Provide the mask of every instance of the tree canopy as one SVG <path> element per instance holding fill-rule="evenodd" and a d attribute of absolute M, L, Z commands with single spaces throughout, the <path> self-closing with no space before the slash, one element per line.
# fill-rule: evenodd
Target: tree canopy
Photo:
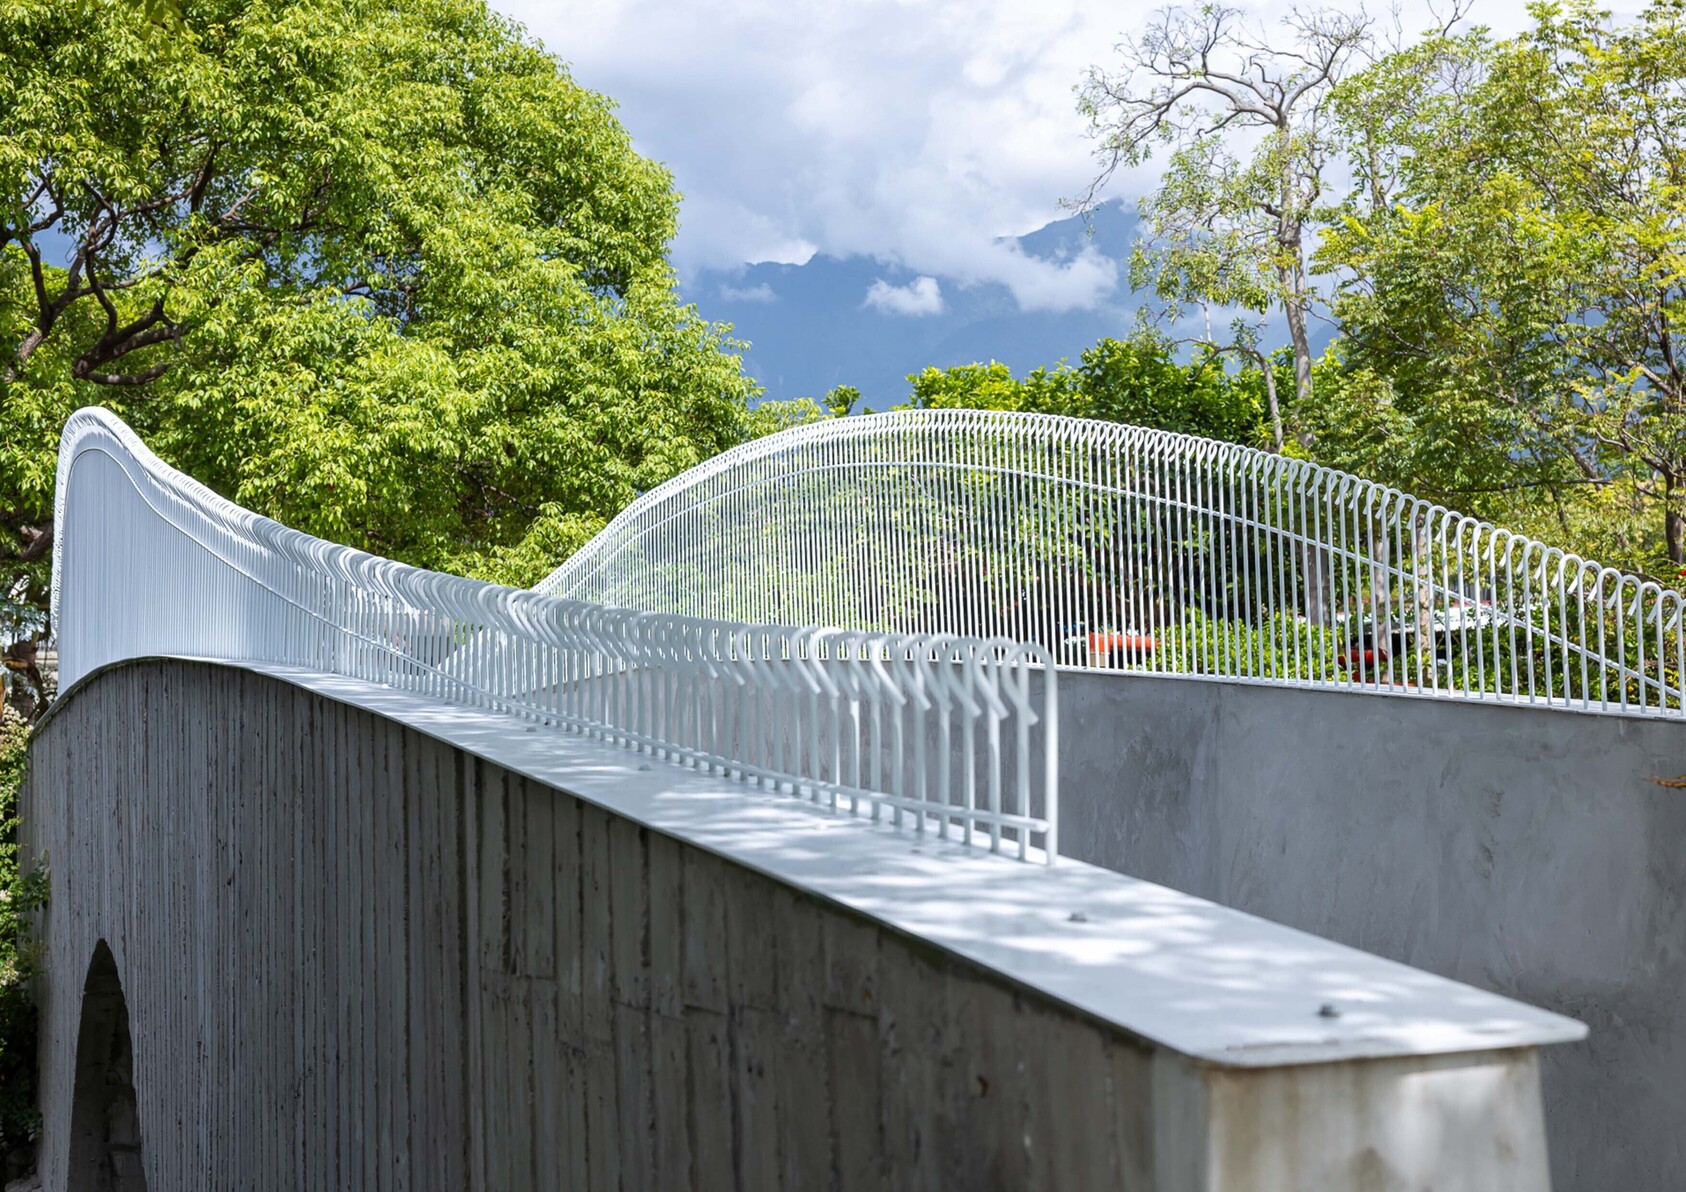
<path fill-rule="evenodd" d="M 1323 201 L 1333 142 L 1329 108 L 1335 85 L 1370 40 L 1365 16 L 1326 9 L 1292 10 L 1283 23 L 1283 37 L 1269 38 L 1248 26 L 1240 10 L 1210 3 L 1195 9 L 1169 7 L 1154 15 L 1139 36 L 1120 45 L 1117 69 L 1092 68 L 1079 91 L 1079 111 L 1089 119 L 1102 169 L 1077 207 L 1091 207 L 1098 189 L 1121 167 L 1142 164 L 1160 146 L 1169 150 L 1163 176 L 1141 205 L 1146 234 L 1132 253 L 1131 282 L 1169 304 L 1173 316 L 1185 304 L 1239 308 L 1261 316 L 1278 309 L 1285 317 L 1292 345 L 1296 399 L 1304 404 L 1312 393 L 1313 369 L 1307 320 L 1314 297 L 1306 277 L 1310 234 Z M 1250 329 L 1243 324 L 1220 346 L 1261 363 Z M 1275 449 L 1283 449 L 1281 421 L 1274 386 L 1269 392 Z"/>
<path fill-rule="evenodd" d="M 1435 37 L 1386 57 L 1344 84 L 1336 101 L 1359 181 L 1318 252 L 1318 265 L 1337 279 L 1344 409 L 1323 411 L 1329 450 L 1346 452 L 1369 471 L 1454 502 L 1527 520 L 1545 513 L 1572 534 L 1589 504 L 1607 529 L 1615 516 L 1624 532 L 1592 538 L 1630 565 L 1686 562 L 1686 346 L 1675 337 L 1686 312 L 1686 33 L 1681 0 L 1659 0 L 1627 26 L 1583 1 L 1534 5 L 1535 27 L 1512 40 L 1495 40 L 1484 30 Z"/>
<path fill-rule="evenodd" d="M 15 620 L 44 601 L 56 435 L 69 411 L 86 403 L 113 407 L 167 459 L 237 501 L 299 528 L 404 560 L 519 583 L 539 577 L 638 492 L 738 441 L 751 391 L 729 338 L 679 301 L 665 251 L 676 227 L 678 198 L 665 169 L 636 155 L 608 100 L 577 85 L 554 57 L 478 0 L 204 0 L 181 6 L 133 0 L 13 0 L 0 15 L 0 350 L 0 590 Z"/>
<path fill-rule="evenodd" d="M 1036 368 L 1016 379 L 1007 366 L 996 362 L 928 369 L 909 377 L 913 390 L 908 405 L 916 409 L 971 408 L 1045 413 L 1127 423 L 1267 448 L 1273 441 L 1264 378 L 1256 367 L 1231 373 L 1216 355 L 1204 352 L 1185 365 L 1176 358 L 1176 345 L 1149 330 L 1121 340 L 1106 337 L 1082 353 L 1077 367 Z"/>
<path fill-rule="evenodd" d="M 1508 39 L 1464 22 L 1473 6 L 1458 0 L 1438 27 L 1413 40 L 1396 28 L 1387 46 L 1360 13 L 1298 9 L 1275 30 L 1255 29 L 1224 5 L 1167 8 L 1119 47 L 1118 68 L 1091 70 L 1078 96 L 1098 143 L 1102 179 L 1167 149 L 1164 172 L 1142 203 L 1144 233 L 1131 272 L 1174 324 L 1186 305 L 1284 315 L 1295 366 L 1290 430 L 1315 458 L 1529 531 L 1634 570 L 1686 579 L 1686 360 L 1676 334 L 1686 307 L 1686 0 L 1654 0 L 1635 18 L 1617 19 L 1588 0 L 1533 3 L 1533 27 Z M 1189 337 L 1257 369 L 1272 348 L 1240 319 L 1231 338 Z M 1324 360 L 1311 360 L 1304 323 L 1314 306 L 1326 311 L 1337 332 Z"/>

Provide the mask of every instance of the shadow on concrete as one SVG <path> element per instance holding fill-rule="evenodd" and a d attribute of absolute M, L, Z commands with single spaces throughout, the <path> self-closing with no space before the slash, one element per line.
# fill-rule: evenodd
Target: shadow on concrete
<path fill-rule="evenodd" d="M 146 1187 L 132 1070 L 132 1048 L 126 1004 L 113 954 L 104 939 L 96 945 L 85 983 L 77 1045 L 67 1192 L 145 1192 Z"/>

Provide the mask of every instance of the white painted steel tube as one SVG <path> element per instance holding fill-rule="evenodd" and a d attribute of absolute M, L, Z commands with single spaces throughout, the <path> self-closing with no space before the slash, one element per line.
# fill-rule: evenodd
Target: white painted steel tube
<path fill-rule="evenodd" d="M 741 604 L 736 588 L 708 592 L 711 577 L 677 565 L 652 571 L 605 557 L 606 586 L 644 601 L 687 602 L 685 611 L 655 612 L 518 590 L 423 570 L 310 537 L 233 505 L 160 461 L 111 413 L 86 408 L 66 423 L 59 460 L 52 614 L 64 686 L 111 662 L 158 655 L 283 664 L 338 674 L 509 715 L 535 728 L 570 731 L 822 804 L 1051 863 L 1056 853 L 1057 771 L 1053 684 L 1031 699 L 1032 672 L 1049 671 L 1050 656 L 1040 646 L 978 635 L 848 631 L 771 616 L 721 616 Z M 851 552 L 854 587 L 831 590 L 823 604 L 843 610 L 857 589 L 889 600 L 897 584 L 855 540 L 818 538 L 829 512 L 809 527 L 811 538 Z M 745 534 L 760 516 L 753 474 L 736 495 L 664 513 L 677 526 L 695 527 L 723 516 Z M 767 594 L 781 608 L 817 606 L 806 581 L 787 554 Z M 986 742 L 956 758 L 931 742 Z"/>
<path fill-rule="evenodd" d="M 940 409 L 851 417 L 795 428 L 736 448 L 644 495 L 537 588 L 556 595 L 655 612 L 1035 643 L 1061 666 L 1090 667 L 1681 718 L 1686 649 L 1681 593 L 1349 474 L 1229 444 L 1117 424 L 1035 414 Z"/>

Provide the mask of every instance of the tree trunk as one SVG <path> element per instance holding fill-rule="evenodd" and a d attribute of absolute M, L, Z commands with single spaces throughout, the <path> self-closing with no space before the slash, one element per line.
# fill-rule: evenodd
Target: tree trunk
<path fill-rule="evenodd" d="M 35 351 L 45 339 L 47 332 L 37 327 L 31 329 L 14 352 L 13 360 L 0 375 L 0 385 L 8 386 L 15 382 Z"/>
<path fill-rule="evenodd" d="M 1285 268 L 1280 271 L 1284 311 L 1287 317 L 1294 355 L 1296 403 L 1307 405 L 1312 394 L 1311 358 L 1306 327 L 1306 307 L 1299 270 Z M 1304 550 L 1304 605 L 1307 618 L 1314 625 L 1332 625 L 1335 610 L 1329 606 L 1325 589 L 1328 562 L 1324 547 L 1308 543 Z M 1312 440 L 1309 434 L 1302 431 L 1298 438 L 1303 446 L 1310 447 Z"/>
<path fill-rule="evenodd" d="M 1303 240 L 1303 216 L 1296 207 L 1296 182 L 1287 149 L 1291 142 L 1292 131 L 1284 111 L 1278 122 L 1278 132 L 1282 139 L 1284 154 L 1279 171 L 1276 239 L 1280 250 L 1277 265 L 1280 294 L 1288 324 L 1294 354 L 1296 401 L 1303 406 L 1308 402 L 1312 392 L 1311 358 L 1306 324 L 1307 310 Z"/>
<path fill-rule="evenodd" d="M 1271 421 L 1274 453 L 1281 455 L 1285 446 L 1283 424 L 1280 409 L 1279 397 L 1274 372 L 1269 358 L 1262 353 L 1257 353 L 1256 358 L 1260 365 L 1266 386 L 1268 406 Z"/>
<path fill-rule="evenodd" d="M 1299 279 L 1291 270 L 1282 270 L 1284 312 L 1287 320 L 1294 353 L 1296 401 L 1306 404 L 1312 395 L 1312 364 L 1307 329 L 1306 301 L 1299 285 Z"/>
<path fill-rule="evenodd" d="M 1308 622 L 1315 626 L 1327 626 L 1333 624 L 1333 611 L 1328 601 L 1326 564 L 1326 553 L 1323 547 L 1311 542 L 1302 546 L 1302 574 L 1304 613 Z"/>
<path fill-rule="evenodd" d="M 1284 174 L 1282 189 L 1283 222 L 1279 226 L 1279 245 L 1292 256 L 1292 263 L 1279 265 L 1278 272 L 1282 302 L 1289 328 L 1294 356 L 1295 390 L 1296 404 L 1307 407 L 1312 394 L 1311 356 L 1306 325 L 1307 309 L 1304 286 L 1301 227 L 1288 219 L 1286 213 L 1291 210 L 1291 180 Z M 1306 618 L 1314 625 L 1332 625 L 1335 611 L 1326 600 L 1325 585 L 1328 561 L 1324 547 L 1307 543 L 1303 553 L 1303 598 Z M 1299 436 L 1302 446 L 1311 447 L 1311 436 L 1302 431 Z"/>
<path fill-rule="evenodd" d="M 1665 534 L 1667 554 L 1671 564 L 1678 568 L 1686 561 L 1686 555 L 1683 551 L 1683 542 L 1686 538 L 1686 518 L 1681 513 L 1677 496 L 1677 478 L 1671 474 L 1664 474 Z"/>
<path fill-rule="evenodd" d="M 1386 198 L 1381 181 L 1380 157 L 1375 131 L 1371 129 L 1366 132 L 1366 153 L 1368 166 L 1371 210 L 1369 214 L 1373 217 L 1379 215 L 1387 206 Z"/>
<path fill-rule="evenodd" d="M 32 640 L 24 640 L 8 644 L 0 658 L 4 668 L 4 682 L 0 684 L 0 701 L 10 705 L 28 723 L 33 723 L 45 710 L 48 702 L 44 678 L 37 665 L 39 642 Z"/>

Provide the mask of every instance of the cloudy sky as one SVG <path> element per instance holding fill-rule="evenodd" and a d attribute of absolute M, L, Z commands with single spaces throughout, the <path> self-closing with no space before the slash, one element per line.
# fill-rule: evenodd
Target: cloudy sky
<path fill-rule="evenodd" d="M 675 259 L 684 276 L 763 261 L 800 263 L 815 253 L 869 256 L 923 275 L 1005 284 L 1025 311 L 1093 308 L 1116 290 L 1116 264 L 1090 252 L 1062 262 L 1039 260 L 1000 242 L 1060 217 L 1059 200 L 1083 189 L 1094 166 L 1072 91 L 1087 66 L 1112 60 L 1112 46 L 1139 26 L 1150 6 L 1092 0 L 492 0 L 572 66 L 577 81 L 613 97 L 640 150 L 670 166 L 685 197 Z M 939 299 L 929 286 L 918 282 L 876 295 L 883 308 L 915 316 Z M 1480 0 L 1478 16 L 1499 31 L 1511 31 L 1525 22 L 1524 0 Z M 1402 17 L 1409 31 L 1429 24 L 1427 3 L 1411 0 Z M 1250 4 L 1248 10 L 1267 26 L 1280 19 L 1283 4 Z M 1145 179 L 1122 178 L 1113 193 L 1132 200 Z"/>

